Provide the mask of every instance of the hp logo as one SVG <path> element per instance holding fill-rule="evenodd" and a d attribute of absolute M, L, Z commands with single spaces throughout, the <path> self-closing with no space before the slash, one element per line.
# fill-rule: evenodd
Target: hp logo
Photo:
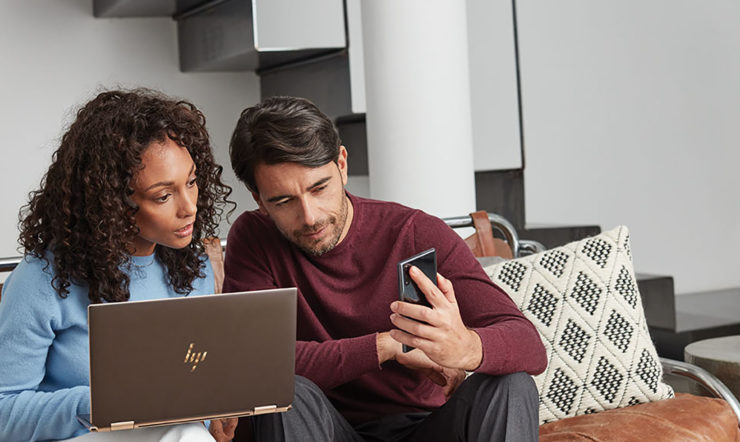
<path fill-rule="evenodd" d="M 193 351 L 194 343 L 190 343 L 185 356 L 184 363 L 187 364 L 193 364 L 190 371 L 193 372 L 195 371 L 199 363 L 203 362 L 206 358 L 207 352 L 208 351 L 198 352 L 197 353 Z"/>

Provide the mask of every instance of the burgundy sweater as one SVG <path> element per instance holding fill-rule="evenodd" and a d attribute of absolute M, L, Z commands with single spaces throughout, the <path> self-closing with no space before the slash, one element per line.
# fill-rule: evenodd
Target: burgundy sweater
<path fill-rule="evenodd" d="M 347 236 L 334 249 L 319 257 L 306 255 L 284 238 L 270 219 L 256 211 L 245 212 L 236 221 L 229 232 L 226 252 L 224 292 L 298 286 L 296 373 L 313 381 L 323 390 L 342 414 L 353 424 L 376 419 L 387 414 L 431 410 L 444 404 L 442 389 L 424 376 L 393 361 L 378 365 L 375 334 L 392 329 L 390 303 L 398 299 L 397 262 L 432 247 L 437 249 L 438 272 L 452 281 L 463 322 L 481 336 L 484 358 L 476 372 L 498 375 L 522 371 L 532 374 L 542 373 L 546 365 L 545 349 L 534 326 L 526 319 L 504 292 L 491 282 L 461 238 L 440 220 L 423 212 L 392 203 L 350 196 L 354 214 Z"/>

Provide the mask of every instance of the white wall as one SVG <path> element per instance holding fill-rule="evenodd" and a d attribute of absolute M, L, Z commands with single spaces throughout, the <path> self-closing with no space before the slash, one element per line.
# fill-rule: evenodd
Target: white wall
<path fill-rule="evenodd" d="M 518 0 L 519 32 L 524 105 L 526 214 L 528 222 L 601 224 L 604 230 L 623 223 L 631 229 L 636 268 L 640 271 L 673 275 L 678 293 L 740 286 L 738 251 L 740 246 L 740 60 L 740 3 L 727 0 L 630 0 L 603 2 L 572 0 L 558 2 Z"/>
<path fill-rule="evenodd" d="M 512 2 L 508 0 L 466 0 L 469 71 L 470 102 L 474 157 L 474 170 L 479 171 L 517 169 L 522 167 L 516 74 Z M 352 113 L 366 113 L 364 54 L 365 46 L 362 25 L 361 0 L 346 0 Z M 447 54 L 437 45 L 431 49 L 438 51 L 441 59 L 457 55 L 457 48 L 453 54 Z M 443 35 L 447 35 L 450 30 L 443 27 L 438 30 Z M 409 34 L 413 36 L 417 29 L 412 27 Z M 427 66 L 431 70 L 436 72 L 438 68 Z"/>
<path fill-rule="evenodd" d="M 631 228 L 637 270 L 674 275 L 678 292 L 740 286 L 740 274 L 735 251 L 740 249 L 740 176 L 737 171 L 740 164 L 740 4 L 727 0 L 667 0 L 607 2 L 517 0 L 524 104 L 526 213 L 528 222 L 599 224 L 606 229 L 621 223 Z M 2 136 L 0 176 L 2 212 L 0 216 L 0 257 L 16 255 L 17 212 L 30 190 L 36 188 L 72 112 L 100 88 L 144 85 L 192 100 L 206 113 L 218 161 L 223 164 L 240 206 L 237 212 L 255 206 L 229 169 L 227 141 L 240 110 L 258 101 L 258 78 L 252 73 L 216 74 L 183 74 L 178 71 L 175 23 L 169 19 L 93 19 L 90 0 L 56 0 L 52 1 L 4 0 L 0 12 L 0 131 Z M 368 187 L 362 179 L 353 183 L 358 188 Z"/>
<path fill-rule="evenodd" d="M 512 0 L 467 0 L 469 66 L 470 73 L 471 109 L 475 167 L 475 171 L 518 169 L 522 167 L 517 83 L 512 4 Z"/>
<path fill-rule="evenodd" d="M 192 101 L 205 113 L 217 161 L 224 166 L 227 183 L 234 188 L 233 198 L 239 205 L 234 217 L 241 211 L 255 206 L 243 186 L 233 177 L 228 157 L 228 142 L 240 111 L 259 100 L 259 83 L 255 73 L 180 73 L 178 66 L 176 23 L 169 18 L 125 19 L 97 19 L 92 17 L 92 0 L 58 0 L 41 2 L 24 0 L 3 0 L 0 12 L 0 130 L 2 141 L 0 148 L 0 207 L 0 257 L 17 256 L 17 213 L 21 205 L 25 204 L 28 192 L 37 188 L 66 125 L 70 123 L 75 109 L 104 88 L 146 86 Z M 225 236 L 227 227 L 223 224 L 221 235 Z"/>

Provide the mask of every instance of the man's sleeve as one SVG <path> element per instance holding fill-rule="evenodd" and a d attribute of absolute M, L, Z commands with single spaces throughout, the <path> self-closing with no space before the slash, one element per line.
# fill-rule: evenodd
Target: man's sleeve
<path fill-rule="evenodd" d="M 366 373 L 380 370 L 376 345 L 376 333 L 356 337 L 343 339 L 319 341 L 296 341 L 296 374 L 306 377 L 323 389 L 330 389 L 353 380 Z M 249 227 L 238 219 L 229 231 L 225 260 L 225 277 L 223 291 L 227 292 L 281 288 L 274 277 L 265 252 L 259 250 L 255 245 L 256 241 L 248 240 L 253 235 L 260 235 L 259 231 Z M 300 312 L 300 303 L 306 302 L 298 298 Z"/>
<path fill-rule="evenodd" d="M 457 301 L 464 324 L 480 336 L 483 350 L 482 364 L 474 371 L 494 375 L 507 374 L 522 371 L 533 375 L 543 372 L 547 365 L 545 348 L 535 327 L 523 314 L 509 297 L 498 287 L 492 283 L 460 236 L 456 233 L 441 220 L 427 215 L 420 215 L 421 219 L 415 225 L 415 237 L 419 251 L 431 247 L 436 247 L 438 256 L 438 273 L 450 280 L 453 285 Z"/>

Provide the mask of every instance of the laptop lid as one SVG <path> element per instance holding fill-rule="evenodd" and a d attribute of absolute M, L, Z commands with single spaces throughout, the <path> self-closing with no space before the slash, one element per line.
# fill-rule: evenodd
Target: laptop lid
<path fill-rule="evenodd" d="M 118 303 L 95 304 L 88 307 L 90 357 L 91 431 L 106 431 L 287 410 L 293 401 L 294 383 L 296 320 L 296 288 Z"/>

